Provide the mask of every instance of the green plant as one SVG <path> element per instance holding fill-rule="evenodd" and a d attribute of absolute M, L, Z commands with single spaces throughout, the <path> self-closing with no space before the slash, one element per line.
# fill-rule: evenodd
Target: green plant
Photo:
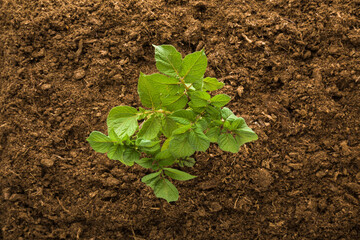
<path fill-rule="evenodd" d="M 144 108 L 135 109 L 129 106 L 118 106 L 111 109 L 107 118 L 108 136 L 98 131 L 92 132 L 87 140 L 96 152 L 105 153 L 111 159 L 120 161 L 126 165 L 131 166 L 135 163 L 145 168 L 155 171 L 143 177 L 142 182 L 151 187 L 158 198 L 165 198 L 168 202 L 178 200 L 179 192 L 169 179 L 185 181 L 196 177 L 183 171 L 169 167 L 176 164 L 180 167 L 192 167 L 196 161 L 191 156 L 197 151 L 206 151 L 212 143 L 218 143 L 221 150 L 237 153 L 242 144 L 258 139 L 257 135 L 248 127 L 243 118 L 237 116 L 228 108 L 224 107 L 230 100 L 229 95 L 221 94 L 212 96 L 208 93 L 222 88 L 225 84 L 214 78 L 204 76 L 207 66 L 207 58 L 203 50 L 192 53 L 182 58 L 181 54 L 171 45 L 154 46 L 156 66 L 160 73 L 148 75 L 140 73 L 138 84 L 138 93 Z"/>

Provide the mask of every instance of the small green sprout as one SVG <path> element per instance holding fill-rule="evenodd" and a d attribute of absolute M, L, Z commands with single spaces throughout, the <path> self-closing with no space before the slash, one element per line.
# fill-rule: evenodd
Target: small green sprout
<path fill-rule="evenodd" d="M 259 138 L 248 126 L 243 118 L 237 116 L 228 108 L 224 106 L 231 100 L 230 96 L 223 94 L 212 96 L 208 93 L 220 89 L 225 85 L 213 77 L 204 77 L 207 66 L 207 58 L 203 50 L 192 53 L 184 57 L 171 45 L 155 46 L 156 67 L 160 73 L 148 75 L 140 73 L 138 84 L 138 92 L 142 104 L 145 108 L 136 109 L 129 106 L 118 106 L 111 109 L 107 118 L 108 135 L 95 131 L 91 133 L 87 140 L 95 151 L 101 153 L 107 153 L 108 158 L 119 161 L 128 166 L 137 164 L 154 172 L 142 177 L 143 182 L 154 190 L 156 197 L 165 199 L 169 202 L 178 200 L 179 194 L 177 188 L 173 185 L 172 180 L 186 181 L 196 177 L 174 167 L 192 167 L 195 163 L 195 159 L 191 157 L 196 151 L 206 152 L 211 143 L 218 143 L 221 150 L 237 153 L 241 145 Z"/>

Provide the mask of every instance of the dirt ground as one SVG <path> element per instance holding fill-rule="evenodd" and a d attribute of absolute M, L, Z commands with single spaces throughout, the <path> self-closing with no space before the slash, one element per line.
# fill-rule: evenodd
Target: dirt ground
<path fill-rule="evenodd" d="M 204 1 L 182 0 L 33 0 L 0 0 L 0 158 L 0 239 L 135 239 L 319 239 L 360 239 L 360 87 L 360 0 L 216 0 Z M 196 153 L 197 165 L 185 170 L 199 177 L 191 181 L 175 183 L 180 192 L 180 200 L 170 204 L 154 197 L 152 190 L 140 181 L 148 171 L 138 167 L 127 167 L 93 151 L 85 140 L 92 130 L 106 131 L 106 117 L 111 108 L 121 104 L 139 107 L 140 101 L 136 90 L 139 71 L 149 74 L 156 71 L 152 44 L 173 44 L 183 55 L 204 48 L 209 60 L 207 75 L 216 77 L 226 84 L 223 92 L 233 97 L 228 107 L 244 118 L 259 136 L 259 140 L 245 145 L 238 154 L 224 153 L 214 145 L 205 153 Z"/>

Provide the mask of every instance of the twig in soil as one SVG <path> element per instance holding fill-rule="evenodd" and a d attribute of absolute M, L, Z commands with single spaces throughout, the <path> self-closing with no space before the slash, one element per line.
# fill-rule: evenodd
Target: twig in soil
<path fill-rule="evenodd" d="M 131 225 L 131 229 L 133 236 L 134 240 L 137 240 L 136 235 L 132 226 Z"/>
<path fill-rule="evenodd" d="M 253 43 L 253 41 L 247 37 L 243 32 L 242 34 L 241 34 L 244 39 L 251 44 Z"/>
<path fill-rule="evenodd" d="M 83 230 L 79 227 L 78 231 L 77 232 L 76 238 L 79 239 L 80 239 L 80 235 L 82 231 Z"/>
<path fill-rule="evenodd" d="M 61 160 L 66 160 L 64 158 L 58 155 L 53 155 L 56 157 L 60 159 Z"/>
<path fill-rule="evenodd" d="M 148 209 L 155 210 L 160 210 L 160 208 L 151 207 L 151 208 Z M 145 208 L 145 207 L 144 206 L 144 208 Z"/>
<path fill-rule="evenodd" d="M 236 209 L 236 206 L 238 201 L 240 197 L 240 195 L 236 200 L 234 204 L 234 207 L 232 208 Z"/>
<path fill-rule="evenodd" d="M 58 201 L 60 206 L 61 206 L 64 211 L 70 214 L 70 211 L 65 208 L 62 204 L 59 198 L 57 197 L 56 197 Z"/>
<path fill-rule="evenodd" d="M 79 62 L 78 61 L 83 49 L 83 39 L 80 39 L 79 42 L 78 47 L 78 49 L 75 53 L 75 58 L 76 56 L 75 61 L 75 62 Z"/>

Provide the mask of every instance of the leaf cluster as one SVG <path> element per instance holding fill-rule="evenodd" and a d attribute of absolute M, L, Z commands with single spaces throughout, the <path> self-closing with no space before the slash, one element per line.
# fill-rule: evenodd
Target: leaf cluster
<path fill-rule="evenodd" d="M 129 106 L 118 106 L 111 109 L 107 118 L 108 135 L 95 131 L 91 133 L 87 140 L 95 151 L 106 154 L 110 159 L 117 160 L 128 166 L 137 164 L 154 172 L 143 177 L 141 181 L 152 188 L 156 196 L 165 199 L 169 202 L 178 200 L 179 192 L 170 180 L 186 181 L 196 177 L 171 166 L 185 167 L 192 167 L 196 162 L 191 156 L 197 151 L 206 151 L 212 143 L 217 143 L 222 150 L 237 153 L 242 144 L 258 139 L 257 135 L 248 127 L 243 118 L 237 116 L 228 108 L 224 106 L 232 99 L 225 94 L 210 95 L 211 92 L 222 88 L 224 84 L 213 77 L 204 77 L 207 66 L 207 58 L 203 50 L 189 54 L 184 57 L 171 45 L 154 46 L 156 65 L 159 73 L 148 75 L 140 73 L 138 84 L 138 92 L 143 108 L 136 109 Z"/>

